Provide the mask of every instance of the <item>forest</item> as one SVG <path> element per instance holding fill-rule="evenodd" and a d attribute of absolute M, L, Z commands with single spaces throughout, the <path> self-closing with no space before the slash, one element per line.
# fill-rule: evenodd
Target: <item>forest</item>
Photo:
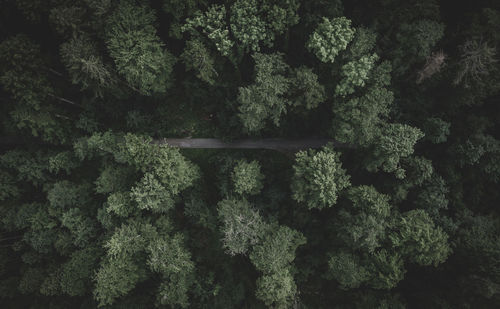
<path fill-rule="evenodd" d="M 500 308 L 500 191 L 500 0 L 0 0 L 0 305 L 1 309 L 166 308 L 226 309 L 277 308 L 309 309 Z M 186 148 L 168 144 L 164 139 L 192 140 L 202 138 L 217 139 L 218 145 L 233 145 L 239 141 L 304 141 L 298 147 Z"/>

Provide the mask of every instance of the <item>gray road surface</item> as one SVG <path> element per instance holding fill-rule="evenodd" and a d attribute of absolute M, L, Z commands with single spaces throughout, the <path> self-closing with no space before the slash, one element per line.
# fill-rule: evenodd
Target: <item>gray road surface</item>
<path fill-rule="evenodd" d="M 298 150 L 312 148 L 319 148 L 330 142 L 335 146 L 340 147 L 347 147 L 347 145 L 336 142 L 334 140 L 321 138 L 293 139 L 270 138 L 254 139 L 245 139 L 229 142 L 225 142 L 219 139 L 211 138 L 166 138 L 155 140 L 155 143 L 161 144 L 165 144 L 181 148 L 227 149 L 260 149 L 283 150 Z"/>

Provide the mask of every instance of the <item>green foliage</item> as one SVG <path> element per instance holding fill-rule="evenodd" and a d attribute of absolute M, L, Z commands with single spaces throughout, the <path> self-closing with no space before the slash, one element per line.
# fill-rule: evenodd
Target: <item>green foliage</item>
<path fill-rule="evenodd" d="M 279 226 L 267 234 L 253 249 L 250 255 L 250 259 L 257 269 L 266 274 L 278 273 L 292 263 L 295 258 L 295 252 L 298 247 L 306 243 L 306 238 L 299 232 L 291 229 L 285 226 Z"/>
<path fill-rule="evenodd" d="M 47 199 L 52 207 L 56 209 L 68 209 L 73 207 L 77 207 L 81 205 L 86 203 L 89 199 L 88 185 L 77 185 L 66 180 L 61 181 L 57 182 L 48 190 L 47 195 Z"/>
<path fill-rule="evenodd" d="M 186 46 L 181 56 L 182 59 L 186 67 L 186 70 L 191 70 L 195 71 L 197 77 L 206 82 L 212 85 L 215 83 L 214 78 L 216 78 L 218 74 L 214 67 L 214 60 L 209 51 L 206 47 L 201 41 L 194 39 L 187 41 Z"/>
<path fill-rule="evenodd" d="M 444 35 L 444 24 L 428 19 L 423 19 L 410 23 L 404 22 L 399 26 L 399 30 L 396 34 L 396 38 L 399 48 L 394 50 L 395 64 L 394 66 L 395 72 L 400 74 L 406 72 L 414 62 L 425 60 L 430 55 L 432 50 L 437 43 Z"/>
<path fill-rule="evenodd" d="M 367 268 L 372 275 L 368 283 L 372 287 L 376 289 L 386 289 L 388 290 L 393 288 L 403 279 L 405 272 L 403 261 L 400 254 L 388 251 L 386 249 L 382 249 L 371 256 L 369 265 Z"/>
<path fill-rule="evenodd" d="M 173 55 L 165 49 L 163 44 L 157 35 L 154 27 L 155 19 L 153 11 L 149 7 L 133 5 L 128 1 L 122 1 L 118 7 L 109 18 L 106 33 L 108 50 L 116 65 L 118 72 L 123 75 L 130 84 L 137 88 L 144 94 L 148 95 L 152 93 L 164 93 L 170 86 L 172 82 L 172 69 L 175 59 Z"/>
<path fill-rule="evenodd" d="M 192 277 L 194 270 L 194 264 L 191 260 L 191 255 L 184 247 L 183 242 L 183 238 L 181 234 L 175 234 L 171 239 L 159 238 L 150 243 L 147 249 L 149 253 L 148 265 L 152 271 L 161 273 L 164 279 L 159 289 L 158 300 L 161 305 L 178 306 L 185 308 L 189 306 L 188 298 L 187 294 L 193 282 Z"/>
<path fill-rule="evenodd" d="M 82 296 L 89 292 L 91 286 L 94 268 L 98 258 L 98 249 L 90 247 L 72 253 L 70 258 L 67 262 L 63 264 L 59 284 L 62 292 L 71 296 Z"/>
<path fill-rule="evenodd" d="M 307 151 L 301 151 L 297 153 L 294 166 L 294 175 L 291 186 L 294 200 L 306 204 L 309 209 L 316 208 L 320 209 L 335 205 L 339 194 L 345 189 L 350 186 L 350 176 L 346 175 L 346 171 L 342 167 L 340 160 L 340 154 L 334 151 L 332 147 L 325 147 L 320 151 L 311 150 Z"/>
<path fill-rule="evenodd" d="M 219 218 L 223 225 L 222 229 L 223 237 L 222 241 L 225 249 L 231 255 L 242 254 L 246 254 L 250 247 L 258 243 L 264 231 L 265 226 L 257 210 L 256 212 L 247 200 L 243 200 L 225 199 L 218 203 L 217 208 Z"/>
<path fill-rule="evenodd" d="M 79 208 L 72 208 L 65 212 L 62 216 L 61 221 L 61 225 L 67 228 L 71 233 L 73 244 L 78 247 L 84 248 L 90 244 L 92 240 L 97 234 L 97 228 L 93 220 L 89 217 L 84 215 Z"/>
<path fill-rule="evenodd" d="M 129 258 L 117 258 L 119 259 L 108 260 L 103 263 L 99 269 L 95 277 L 96 283 L 94 291 L 94 296 L 97 300 L 100 306 L 110 305 L 119 297 L 127 294 L 145 275 L 137 265 Z"/>
<path fill-rule="evenodd" d="M 107 164 L 103 169 L 98 177 L 94 183 L 95 185 L 95 191 L 98 193 L 111 193 L 125 190 L 129 188 L 130 179 L 134 177 L 134 171 L 129 168 L 123 166 L 111 164 Z"/>
<path fill-rule="evenodd" d="M 381 134 L 381 128 L 388 116 L 389 112 L 389 108 L 393 101 L 394 96 L 393 93 L 385 88 L 372 87 L 361 97 L 355 97 L 345 102 L 341 102 L 334 105 L 333 135 L 337 140 L 341 142 L 363 146 L 367 146 Z"/>
<path fill-rule="evenodd" d="M 107 204 L 106 210 L 109 214 L 111 212 L 121 217 L 127 217 L 133 210 L 130 195 L 128 192 L 115 192 L 108 196 L 106 204 Z"/>
<path fill-rule="evenodd" d="M 433 169 L 432 162 L 425 158 L 418 156 L 412 156 L 403 159 L 402 162 L 404 167 L 406 171 L 406 175 L 405 182 L 411 186 L 420 186 L 425 181 L 430 179 L 433 173 Z"/>
<path fill-rule="evenodd" d="M 460 46 L 461 57 L 458 72 L 453 84 L 457 84 L 463 83 L 467 86 L 469 86 L 471 82 L 480 82 L 483 76 L 487 76 L 490 72 L 497 59 L 495 59 L 496 53 L 496 48 L 488 46 L 488 42 L 483 42 L 476 40 L 469 40 Z"/>
<path fill-rule="evenodd" d="M 451 249 L 448 243 L 448 236 L 440 227 L 436 227 L 434 223 L 427 213 L 423 210 L 413 210 L 403 214 L 397 226 L 397 232 L 390 237 L 395 247 L 401 247 L 402 254 L 408 257 L 413 262 L 424 266 L 431 265 L 437 266 L 445 261 L 451 252 Z"/>
<path fill-rule="evenodd" d="M 289 80 L 284 75 L 289 68 L 287 64 L 283 61 L 283 55 L 279 53 L 269 55 L 257 53 L 252 56 L 255 61 L 255 83 L 249 86 L 239 88 L 238 100 L 240 113 L 238 115 L 242 122 L 246 132 L 253 133 L 260 131 L 264 128 L 266 120 L 271 120 L 278 127 L 281 114 L 285 113 L 288 102 L 283 96 L 288 92 L 290 85 Z"/>
<path fill-rule="evenodd" d="M 260 49 L 259 43 L 262 42 L 269 47 L 273 44 L 274 36 L 270 29 L 267 28 L 266 22 L 259 15 L 259 8 L 256 0 L 237 0 L 231 7 L 231 30 L 235 37 L 241 44 L 245 50 L 249 51 L 258 52 Z"/>
<path fill-rule="evenodd" d="M 349 210 L 342 210 L 339 214 L 340 237 L 352 248 L 356 250 L 363 250 L 372 253 L 376 249 L 382 245 L 382 241 L 386 238 L 386 229 L 389 224 L 389 218 L 391 210 L 389 203 L 389 196 L 379 193 L 371 186 L 350 187 L 346 195 L 352 204 Z"/>
<path fill-rule="evenodd" d="M 331 276 L 337 280 L 340 284 L 341 288 L 346 289 L 358 288 L 362 283 L 368 280 L 369 274 L 365 268 L 359 264 L 357 256 L 350 253 L 344 252 L 339 252 L 331 257 L 328 262 L 329 269 Z"/>
<path fill-rule="evenodd" d="M 440 176 L 433 174 L 430 180 L 425 183 L 424 188 L 419 194 L 416 199 L 415 202 L 418 207 L 423 209 L 433 217 L 436 217 L 441 209 L 446 209 L 448 205 L 448 200 L 446 196 L 449 192 L 444 179 Z"/>
<path fill-rule="evenodd" d="M 257 298 L 263 301 L 267 306 L 275 308 L 289 308 L 293 301 L 296 294 L 297 288 L 292 276 L 288 270 L 285 270 L 280 273 L 266 274 L 257 279 L 256 286 L 257 284 L 256 293 Z"/>
<path fill-rule="evenodd" d="M 500 269 L 498 261 L 498 255 L 500 251 L 499 223 L 496 217 L 490 216 L 473 216 L 470 212 L 465 218 L 463 227 L 459 233 L 459 239 L 456 250 L 455 250 L 460 262 L 464 265 L 464 272 L 459 275 L 463 278 L 464 284 L 464 288 L 468 291 L 472 291 L 477 295 L 481 295 L 489 299 L 498 293 L 498 285 L 500 281 Z"/>
<path fill-rule="evenodd" d="M 498 97 L 500 64 L 496 48 L 500 45 L 500 12 L 491 0 L 452 5 L 435 0 L 361 0 L 350 3 L 340 0 L 244 0 L 222 1 L 192 0 L 3 0 L 0 12 L 0 299 L 1 308 L 300 308 L 473 308 L 497 308 L 500 298 L 500 224 L 498 213 L 500 170 L 500 150 Z M 298 146 L 330 138 L 333 144 L 321 149 L 271 147 L 259 150 L 178 149 L 166 145 L 163 138 L 214 138 L 237 143 L 249 135 Z"/>
<path fill-rule="evenodd" d="M 164 212 L 170 209 L 174 206 L 174 201 L 171 196 L 167 190 L 158 180 L 152 173 L 146 173 L 136 186 L 131 189 L 131 197 L 137 204 L 140 209 L 144 209 L 151 210 L 154 212 Z"/>
<path fill-rule="evenodd" d="M 62 44 L 60 48 L 61 59 L 65 66 L 71 78 L 73 84 L 77 84 L 81 86 L 82 90 L 91 89 L 95 93 L 102 96 L 104 90 L 113 86 L 116 81 L 109 68 L 105 65 L 101 56 L 100 56 L 95 43 L 85 36 L 81 35 L 73 38 Z"/>
<path fill-rule="evenodd" d="M 185 23 L 180 30 L 183 32 L 187 32 L 192 36 L 196 37 L 202 34 L 205 36 L 215 44 L 217 50 L 224 56 L 229 56 L 234 43 L 229 36 L 229 29 L 226 23 L 226 8 L 222 5 L 213 5 L 204 13 L 197 11 L 192 18 L 187 18 Z"/>
<path fill-rule="evenodd" d="M 82 25 L 85 23 L 85 19 L 86 11 L 83 7 L 77 6 L 71 6 L 62 5 L 55 7 L 50 10 L 49 19 L 50 22 L 58 33 L 65 36 L 69 37 L 81 32 Z"/>
<path fill-rule="evenodd" d="M 356 31 L 353 39 L 347 50 L 348 52 L 348 57 L 354 59 L 358 59 L 367 54 L 372 50 L 375 46 L 377 35 L 372 29 L 361 27 L 357 27 Z"/>
<path fill-rule="evenodd" d="M 49 98 L 54 96 L 54 91 L 45 73 L 45 65 L 42 58 L 40 47 L 25 35 L 21 34 L 8 38 L 0 43 L 0 67 L 2 67 L 2 71 L 0 75 L 0 84 L 7 93 L 9 93 L 16 102 L 12 110 L 10 111 L 10 115 L 18 129 L 29 129 L 32 135 L 36 136 L 40 136 L 47 141 L 54 142 L 63 142 L 66 138 L 64 127 L 56 117 L 59 113 L 55 111 L 53 106 L 48 104 Z"/>
<path fill-rule="evenodd" d="M 40 186 L 48 180 L 47 169 L 47 158 L 41 151 L 34 153 L 30 153 L 26 151 L 18 150 L 12 150 L 6 152 L 0 156 L 0 163 L 5 167 L 15 171 L 16 179 L 18 181 L 26 181 L 31 183 L 36 186 Z"/>
<path fill-rule="evenodd" d="M 370 56 L 363 56 L 358 60 L 352 61 L 342 66 L 342 73 L 343 77 L 344 77 L 336 87 L 335 94 L 339 96 L 344 97 L 355 92 L 355 87 L 361 87 L 365 85 L 365 82 L 368 78 L 370 72 L 373 67 L 376 60 L 378 60 L 378 56 L 374 54 Z"/>
<path fill-rule="evenodd" d="M 449 134 L 450 134 L 450 128 L 451 124 L 437 117 L 426 118 L 422 129 L 425 134 L 424 139 L 432 143 L 437 144 L 446 142 Z"/>
<path fill-rule="evenodd" d="M 239 160 L 236 164 L 231 175 L 234 187 L 235 192 L 242 195 L 245 194 L 253 195 L 258 194 L 262 190 L 263 186 L 264 175 L 262 174 L 259 162 L 254 160 L 250 162 L 243 160 Z"/>
<path fill-rule="evenodd" d="M 317 75 L 309 67 L 302 66 L 294 70 L 294 78 L 292 79 L 290 88 L 292 101 L 291 102 L 292 106 L 305 108 L 307 110 L 315 109 L 318 105 L 326 100 L 325 87 L 319 83 Z"/>
<path fill-rule="evenodd" d="M 355 30 L 351 28 L 351 21 L 344 17 L 338 17 L 331 20 L 327 18 L 323 18 L 322 21 L 311 35 L 307 44 L 307 48 L 321 61 L 327 63 L 333 63 L 340 51 L 345 50 L 349 42 L 354 38 Z"/>
<path fill-rule="evenodd" d="M 62 170 L 64 170 L 66 174 L 70 174 L 72 170 L 78 167 L 79 163 L 77 159 L 71 151 L 63 151 L 57 153 L 54 155 L 49 157 L 48 161 L 49 167 L 49 171 L 53 173 L 58 173 Z"/>
<path fill-rule="evenodd" d="M 275 40 L 275 36 L 284 33 L 289 27 L 298 23 L 299 18 L 297 12 L 299 6 L 299 2 L 295 0 L 282 0 L 278 1 L 260 0 L 237 0 L 231 7 L 231 30 L 236 39 L 238 40 L 245 51 L 249 51 L 256 52 L 260 51 L 260 44 L 261 42 L 268 47 L 272 47 Z"/>
<path fill-rule="evenodd" d="M 408 125 L 398 124 L 390 124 L 384 127 L 374 146 L 373 154 L 373 158 L 368 162 L 367 167 L 368 171 L 377 172 L 381 167 L 384 172 L 394 172 L 397 178 L 401 179 L 405 177 L 405 172 L 400 165 L 400 159 L 407 157 L 414 152 L 414 146 L 417 141 L 425 135 L 417 128 L 412 127 Z"/>

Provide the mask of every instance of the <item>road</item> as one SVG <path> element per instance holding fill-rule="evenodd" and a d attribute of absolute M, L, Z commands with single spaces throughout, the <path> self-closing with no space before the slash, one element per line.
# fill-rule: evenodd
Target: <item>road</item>
<path fill-rule="evenodd" d="M 265 149 L 281 151 L 296 151 L 311 148 L 319 148 L 331 142 L 336 148 L 354 148 L 351 145 L 340 143 L 332 139 L 322 138 L 306 138 L 296 139 L 274 138 L 246 139 L 242 139 L 229 142 L 225 142 L 220 139 L 212 138 L 162 138 L 158 139 L 154 139 L 152 143 L 161 144 L 167 144 L 175 147 L 184 148 L 213 149 Z M 44 144 L 51 145 L 49 143 L 38 140 L 23 140 L 22 138 L 8 137 L 0 137 L 0 146 L 35 144 Z"/>
<path fill-rule="evenodd" d="M 229 142 L 225 142 L 219 139 L 211 138 L 165 138 L 163 139 L 156 139 L 154 142 L 158 144 L 166 144 L 181 148 L 227 149 L 260 149 L 283 150 L 298 150 L 312 148 L 319 148 L 330 142 L 335 146 L 344 148 L 349 146 L 336 142 L 331 139 L 320 138 L 294 139 L 271 138 L 253 139 L 245 139 Z"/>

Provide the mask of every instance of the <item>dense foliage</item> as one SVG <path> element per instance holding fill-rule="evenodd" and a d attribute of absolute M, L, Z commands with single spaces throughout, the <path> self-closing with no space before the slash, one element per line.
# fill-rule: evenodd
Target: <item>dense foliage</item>
<path fill-rule="evenodd" d="M 160 0 L 0 0 L 0 308 L 458 308 L 500 308 L 500 54 L 500 2 L 492 0 L 470 1 L 404 0 Z M 279 138 L 285 141 L 327 139 L 331 142 L 318 149 L 178 149 L 161 142 L 162 138 L 196 138 L 242 139 Z"/>

